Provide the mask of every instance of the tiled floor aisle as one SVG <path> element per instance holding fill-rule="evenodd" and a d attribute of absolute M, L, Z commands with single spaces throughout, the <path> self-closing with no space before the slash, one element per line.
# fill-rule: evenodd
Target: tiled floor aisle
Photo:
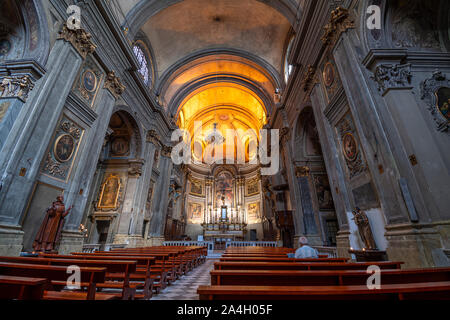
<path fill-rule="evenodd" d="M 218 260 L 214 259 L 207 259 L 205 263 L 198 267 L 193 270 L 179 279 L 174 283 L 166 288 L 157 295 L 154 295 L 150 300 L 198 300 L 197 287 L 200 285 L 210 285 L 210 276 L 209 272 L 213 269 L 213 263 Z"/>

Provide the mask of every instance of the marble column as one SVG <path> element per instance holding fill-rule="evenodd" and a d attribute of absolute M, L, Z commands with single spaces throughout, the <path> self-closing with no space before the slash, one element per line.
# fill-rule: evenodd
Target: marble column
<path fill-rule="evenodd" d="M 12 108 L 19 112 L 16 116 L 7 118 L 12 121 L 15 117 L 14 124 L 10 121 L 9 135 L 2 140 L 2 149 L 0 155 L 0 242 L 0 254 L 18 254 L 22 247 L 23 234 L 20 228 L 29 197 L 32 193 L 42 160 L 59 119 L 66 100 L 81 64 L 86 55 L 95 50 L 95 45 L 90 41 L 90 37 L 81 29 L 75 32 L 64 27 L 51 52 L 48 60 L 46 73 L 35 85 L 25 104 L 18 108 Z M 85 41 L 79 41 L 81 36 Z"/>
<path fill-rule="evenodd" d="M 171 157 L 171 147 L 167 146 L 163 146 L 161 151 L 160 168 L 160 175 L 155 189 L 154 200 L 152 204 L 152 215 L 150 219 L 150 229 L 149 233 L 152 240 L 152 245 L 160 245 L 164 239 L 164 235 L 165 219 L 167 211 L 169 188 L 170 181 L 173 164 Z"/>

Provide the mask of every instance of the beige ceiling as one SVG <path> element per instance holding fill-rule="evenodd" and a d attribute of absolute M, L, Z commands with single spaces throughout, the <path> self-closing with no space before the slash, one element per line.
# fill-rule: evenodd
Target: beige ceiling
<path fill-rule="evenodd" d="M 257 56 L 269 63 L 281 74 L 283 51 L 290 25 L 288 21 L 283 15 L 273 8 L 256 0 L 186 0 L 169 7 L 152 16 L 141 28 L 148 38 L 153 48 L 159 76 L 176 62 L 190 54 L 204 49 L 219 48 L 231 48 L 245 51 Z"/>

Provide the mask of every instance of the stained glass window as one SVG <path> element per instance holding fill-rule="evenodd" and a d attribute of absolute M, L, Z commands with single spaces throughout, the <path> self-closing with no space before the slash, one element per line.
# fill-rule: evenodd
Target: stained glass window
<path fill-rule="evenodd" d="M 144 83 L 148 85 L 149 81 L 149 71 L 148 62 L 143 50 L 142 49 L 139 45 L 134 45 L 133 50 L 136 57 L 138 61 L 138 65 L 139 67 L 138 71 L 141 75 L 143 77 Z"/>

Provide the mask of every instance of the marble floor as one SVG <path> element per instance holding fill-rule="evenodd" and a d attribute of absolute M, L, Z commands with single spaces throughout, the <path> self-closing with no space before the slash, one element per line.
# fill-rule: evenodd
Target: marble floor
<path fill-rule="evenodd" d="M 183 276 L 174 283 L 167 287 L 158 294 L 153 296 L 150 300 L 198 300 L 199 298 L 197 293 L 197 289 L 199 285 L 210 285 L 210 272 L 213 268 L 214 263 L 218 259 L 207 259 L 205 263 L 191 271 L 186 275 Z"/>

